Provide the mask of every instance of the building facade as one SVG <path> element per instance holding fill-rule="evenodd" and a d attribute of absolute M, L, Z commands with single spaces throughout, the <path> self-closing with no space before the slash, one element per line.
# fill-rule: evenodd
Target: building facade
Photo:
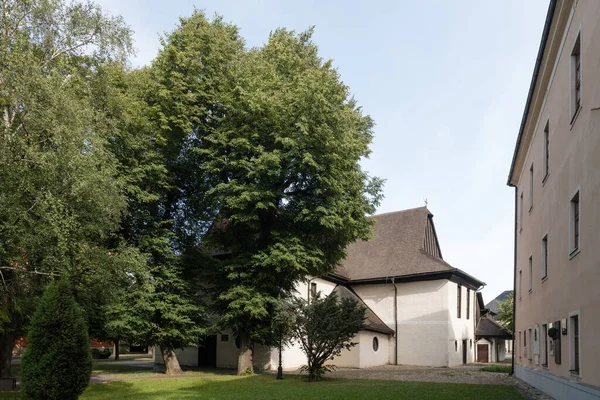
<path fill-rule="evenodd" d="M 297 296 L 307 299 L 319 291 L 323 297 L 335 292 L 338 296 L 356 298 L 366 309 L 365 326 L 352 341 L 358 344 L 330 362 L 339 367 L 365 368 L 379 365 L 392 364 L 450 367 L 475 361 L 476 292 L 485 284 L 443 260 L 433 221 L 433 216 L 426 207 L 375 215 L 374 236 L 368 241 L 359 241 L 347 246 L 347 257 L 333 273 L 318 277 L 310 277 L 296 284 Z M 189 348 L 177 352 L 181 365 L 207 365 L 226 368 L 237 368 L 238 346 L 232 332 L 218 332 L 198 348 Z M 256 369 L 277 369 L 279 351 L 256 345 L 254 349 L 253 362 Z M 282 351 L 282 365 L 284 369 L 296 369 L 308 362 L 298 345 L 291 345 Z M 156 351 L 155 362 L 161 362 L 160 352 Z"/>
<path fill-rule="evenodd" d="M 507 183 L 515 188 L 515 330 L 514 371 L 515 375 L 557 399 L 600 399 L 600 344 L 595 340 L 600 324 L 600 200 L 600 0 L 552 0 L 550 5 Z"/>

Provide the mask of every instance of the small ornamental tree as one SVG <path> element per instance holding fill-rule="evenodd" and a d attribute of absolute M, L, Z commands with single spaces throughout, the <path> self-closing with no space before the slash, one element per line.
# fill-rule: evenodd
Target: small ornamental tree
<path fill-rule="evenodd" d="M 514 297 L 514 293 L 511 293 L 506 299 L 498 304 L 498 321 L 503 327 L 513 333 L 514 326 L 513 322 L 514 320 L 513 311 Z"/>
<path fill-rule="evenodd" d="M 331 366 L 324 366 L 325 362 L 341 354 L 342 350 L 349 350 L 357 344 L 350 341 L 360 330 L 363 326 L 366 310 L 356 300 L 349 298 L 338 298 L 335 292 L 324 298 L 317 296 L 309 301 L 297 298 L 294 302 L 297 314 L 295 324 L 292 329 L 294 338 L 299 341 L 302 351 L 306 354 L 308 365 L 301 367 L 308 372 L 309 381 L 313 382 L 319 380 L 325 372 L 331 370 Z"/>
<path fill-rule="evenodd" d="M 89 383 L 92 367 L 92 361 L 87 330 L 84 317 L 74 298 L 70 285 L 65 281 L 61 281 L 50 284 L 41 299 L 32 320 L 31 326 L 28 336 L 28 346 L 22 361 L 22 390 L 26 398 L 37 400 L 64 400 L 77 399 Z"/>

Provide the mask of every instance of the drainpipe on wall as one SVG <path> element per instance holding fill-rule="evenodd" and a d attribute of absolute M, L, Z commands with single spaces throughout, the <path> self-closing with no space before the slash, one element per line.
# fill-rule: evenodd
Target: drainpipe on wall
<path fill-rule="evenodd" d="M 394 331 L 395 341 L 395 365 L 398 365 L 398 317 L 397 296 L 397 286 L 396 286 L 394 278 L 392 278 L 392 283 L 394 286 L 394 319 L 395 327 Z"/>
<path fill-rule="evenodd" d="M 515 186 L 515 205 L 514 228 L 514 256 L 513 291 L 513 311 L 512 350 L 511 371 L 510 375 L 514 375 L 515 367 L 515 357 L 516 353 L 515 344 L 516 317 L 516 306 L 517 298 L 516 300 L 517 289 L 516 285 L 517 279 L 517 241 L 518 219 L 518 188 L 519 187 Z"/>

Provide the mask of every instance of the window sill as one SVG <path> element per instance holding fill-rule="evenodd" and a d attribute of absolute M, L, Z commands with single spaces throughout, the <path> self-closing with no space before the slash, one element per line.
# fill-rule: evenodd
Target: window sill
<path fill-rule="evenodd" d="M 547 275 L 543 277 L 542 278 L 542 283 L 546 282 L 548 280 L 548 276 Z"/>
<path fill-rule="evenodd" d="M 569 260 L 573 259 L 576 256 L 580 253 L 580 248 L 577 248 L 573 250 L 569 255 Z"/>
<path fill-rule="evenodd" d="M 549 175 L 549 173 L 546 173 L 546 174 L 543 179 L 542 182 L 542 187 L 544 187 L 548 179 Z"/>
<path fill-rule="evenodd" d="M 530 295 L 532 293 L 533 289 L 529 289 L 528 292 Z"/>
<path fill-rule="evenodd" d="M 579 115 L 582 108 L 582 107 L 581 103 L 578 108 L 573 115 L 570 124 L 570 130 L 572 130 L 575 122 L 578 116 Z"/>
<path fill-rule="evenodd" d="M 519 233 L 522 233 L 523 229 L 522 225 L 519 230 Z"/>
<path fill-rule="evenodd" d="M 573 377 L 580 378 L 580 371 L 573 370 L 569 370 L 571 376 Z"/>
<path fill-rule="evenodd" d="M 534 207 L 533 206 L 532 204 L 529 209 L 529 214 L 531 214 Z"/>

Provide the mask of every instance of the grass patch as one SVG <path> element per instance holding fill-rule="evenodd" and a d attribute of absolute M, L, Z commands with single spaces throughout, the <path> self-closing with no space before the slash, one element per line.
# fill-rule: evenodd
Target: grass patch
<path fill-rule="evenodd" d="M 417 382 L 335 379 L 329 379 L 316 383 L 308 383 L 305 378 L 294 375 L 286 375 L 284 381 L 276 381 L 274 375 L 256 375 L 248 377 L 226 376 L 204 376 L 180 378 L 161 378 L 111 382 L 90 385 L 80 399 L 85 400 L 140 399 L 157 400 L 227 399 L 242 400 L 264 400 L 277 399 L 294 400 L 317 399 L 329 400 L 338 399 L 348 400 L 393 398 L 398 399 L 409 399 L 432 400 L 450 399 L 523 400 L 523 398 L 512 386 Z M 19 393 L 0 393 L 0 399 L 23 400 Z"/>
<path fill-rule="evenodd" d="M 511 366 L 509 365 L 491 365 L 485 367 L 481 369 L 481 371 L 488 372 L 508 373 L 512 372 L 511 371 Z"/>
<path fill-rule="evenodd" d="M 153 367 L 149 367 L 130 365 L 121 365 L 117 363 L 96 363 L 94 362 L 92 366 L 92 374 L 103 374 L 126 373 L 131 374 L 135 373 L 152 372 L 156 372 Z M 21 373 L 21 364 L 11 365 L 11 372 L 16 378 L 20 377 Z"/>
<path fill-rule="evenodd" d="M 247 377 L 227 376 L 172 379 L 160 379 L 112 382 L 105 384 L 96 384 L 89 387 L 81 398 L 83 400 L 107 400 L 116 398 L 127 399 L 163 399 L 167 400 L 216 399 L 258 400 L 277 399 L 295 400 L 314 399 L 332 400 L 337 399 L 347 400 L 392 398 L 397 399 L 421 399 L 425 400 L 450 399 L 484 399 L 523 400 L 522 396 L 512 386 L 454 384 L 442 383 L 383 381 L 369 380 L 328 379 L 318 383 L 308 383 L 303 377 L 287 376 L 284 381 L 277 381 L 272 374 Z"/>

